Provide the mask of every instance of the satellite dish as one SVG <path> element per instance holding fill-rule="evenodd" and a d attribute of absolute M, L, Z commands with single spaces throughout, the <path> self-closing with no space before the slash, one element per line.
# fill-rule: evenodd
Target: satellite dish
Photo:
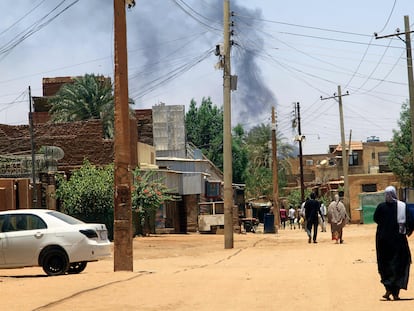
<path fill-rule="evenodd" d="M 64 152 L 60 147 L 54 146 L 43 146 L 43 152 L 45 156 L 45 158 L 50 158 L 54 160 L 61 160 L 64 156 Z"/>
<path fill-rule="evenodd" d="M 320 164 L 322 166 L 327 166 L 329 164 L 328 160 L 325 159 L 321 161 Z"/>

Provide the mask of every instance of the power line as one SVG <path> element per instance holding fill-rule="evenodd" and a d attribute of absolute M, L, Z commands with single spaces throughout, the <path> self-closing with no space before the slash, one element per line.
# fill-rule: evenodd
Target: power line
<path fill-rule="evenodd" d="M 359 45 L 367 45 L 367 43 L 365 42 L 349 40 L 332 38 L 318 36 L 310 35 L 300 34 L 289 32 L 279 32 L 280 34 L 284 34 L 288 35 L 304 37 L 316 39 L 329 41 L 333 41 L 347 43 Z M 372 46 L 381 47 L 388 47 L 380 44 L 379 44 L 371 44 Z M 389 46 L 389 48 L 398 49 L 403 49 L 402 47 L 394 46 Z"/>
<path fill-rule="evenodd" d="M 154 90 L 162 85 L 164 85 L 180 75 L 188 71 L 201 62 L 212 55 L 213 51 L 212 49 L 205 51 L 201 56 L 196 57 L 189 61 L 187 59 L 186 63 L 174 68 L 169 72 L 167 74 L 147 82 L 141 89 L 140 91 L 131 91 L 131 96 L 134 100 L 142 97 Z"/>
<path fill-rule="evenodd" d="M 0 47 L 0 55 L 2 55 L 0 61 L 6 57 L 13 49 L 25 40 L 51 23 L 54 20 L 78 2 L 80 0 L 76 0 L 71 3 L 49 18 L 49 14 L 50 15 L 66 2 L 66 0 L 63 0 L 49 12 L 40 19 L 21 32 L 16 36 Z"/>
<path fill-rule="evenodd" d="M 222 32 L 221 28 L 212 27 L 210 24 L 211 23 L 215 24 L 217 22 L 210 19 L 199 13 L 195 10 L 183 0 L 172 0 L 180 9 L 193 19 L 209 29 L 215 31 Z"/>
<path fill-rule="evenodd" d="M 342 68 L 336 64 L 330 63 L 315 57 L 297 48 L 282 41 L 283 40 L 275 39 L 277 40 L 285 45 L 301 54 L 316 60 L 320 62 L 325 63 L 335 68 Z M 366 55 L 369 48 L 372 45 L 371 42 L 373 38 L 371 35 L 371 41 L 367 44 L 367 48 L 365 52 L 364 57 L 361 59 L 357 68 L 352 74 L 351 78 L 348 83 L 349 84 L 355 76 L 359 75 L 358 71 Z M 396 83 L 392 81 L 387 81 L 386 78 L 380 79 L 371 77 L 375 71 L 374 69 L 369 76 L 361 76 L 361 78 L 366 78 L 366 82 L 360 87 L 362 88 L 368 80 L 375 80 L 383 82 Z M 376 69 L 378 66 L 382 61 L 385 55 L 385 51 L 377 63 Z M 312 74 L 306 73 L 311 76 L 318 78 L 320 77 Z M 281 63 L 279 56 L 279 61 L 275 61 L 280 65 Z M 343 68 L 345 71 L 349 71 L 347 68 Z M 244 47 L 244 44 L 240 44 L 239 46 Z M 256 52 L 259 52 L 259 48 L 257 48 Z M 323 68 L 318 67 L 321 71 Z M 335 84 L 337 84 L 336 82 L 330 81 Z M 274 60 L 274 58 L 270 56 L 271 59 Z M 296 60 L 294 64 L 298 64 Z M 309 66 L 308 64 L 304 64 L 305 66 Z M 299 71 L 305 72 L 300 69 Z M 387 48 L 388 49 L 390 45 L 388 45 Z M 271 34 L 269 35 L 274 38 Z M 266 35 L 270 34 L 265 33 Z M 242 41 L 242 39 L 239 40 Z"/>
<path fill-rule="evenodd" d="M 21 17 L 19 18 L 13 23 L 2 31 L 1 30 L 0 35 L 4 34 L 5 33 L 11 29 L 15 26 L 21 21 L 35 11 L 39 6 L 43 4 L 46 0 L 44 0 L 42 1 L 27 12 Z"/>
<path fill-rule="evenodd" d="M 394 11 L 397 1 L 398 0 L 394 0 L 394 2 L 392 8 L 386 21 L 383 27 L 379 32 L 380 33 L 385 30 L 385 29 L 389 22 Z"/>
<path fill-rule="evenodd" d="M 16 103 L 20 103 L 25 101 L 21 100 L 20 99 L 24 96 L 25 96 L 27 91 L 26 90 L 22 92 L 14 99 L 14 100 L 8 103 L 4 104 L 5 106 L 4 108 L 0 109 L 0 113 L 1 112 L 10 108 L 12 108 L 11 106 Z"/>
<path fill-rule="evenodd" d="M 234 16 L 244 18 L 250 20 L 256 20 L 265 22 L 278 24 L 296 27 L 308 29 L 317 30 L 328 32 L 338 33 L 343 34 L 353 35 L 366 37 L 367 36 L 369 37 L 370 35 L 359 33 L 350 32 L 346 31 L 330 29 L 326 28 L 317 27 L 302 25 L 291 23 L 284 22 L 265 19 L 261 18 L 257 18 L 252 16 L 240 15 L 234 12 Z"/>

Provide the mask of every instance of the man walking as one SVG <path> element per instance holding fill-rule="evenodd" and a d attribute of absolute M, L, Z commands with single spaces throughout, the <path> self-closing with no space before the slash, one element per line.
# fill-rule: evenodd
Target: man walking
<path fill-rule="evenodd" d="M 321 232 L 326 232 L 326 222 L 323 220 L 326 219 L 327 213 L 327 209 L 323 202 L 322 203 L 321 201 L 320 206 L 321 215 L 323 215 L 323 219 L 322 217 L 317 217 L 319 218 L 319 222 L 321 226 Z"/>
<path fill-rule="evenodd" d="M 316 200 L 316 195 L 313 191 L 310 195 L 310 200 L 306 201 L 304 208 L 305 210 L 306 226 L 306 230 L 308 237 L 308 243 L 311 243 L 312 238 L 313 239 L 313 243 L 317 243 L 318 223 L 319 222 L 318 215 L 320 215 L 322 219 L 322 221 L 325 221 L 320 209 L 320 202 Z M 313 229 L 313 237 L 312 234 L 312 227 Z"/>

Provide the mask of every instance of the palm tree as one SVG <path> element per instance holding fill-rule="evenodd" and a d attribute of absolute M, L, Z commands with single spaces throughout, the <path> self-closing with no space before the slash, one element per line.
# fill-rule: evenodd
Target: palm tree
<path fill-rule="evenodd" d="M 86 74 L 85 76 L 74 79 L 74 83 L 69 83 L 62 86 L 55 96 L 49 99 L 50 106 L 51 122 L 68 122 L 95 119 L 102 119 L 104 138 L 112 138 L 114 131 L 114 100 L 112 92 L 112 87 L 108 79 L 101 76 L 96 76 L 93 74 Z"/>
<path fill-rule="evenodd" d="M 246 188 L 246 192 L 249 197 L 271 196 L 273 189 L 273 185 L 272 180 L 273 176 L 272 169 L 272 152 L 271 139 L 272 131 L 270 125 L 261 124 L 252 128 L 249 132 L 246 139 L 249 160 L 247 168 Z M 291 145 L 285 142 L 279 131 L 276 134 L 278 153 L 278 174 L 279 188 L 283 187 L 286 182 L 286 175 L 292 170 L 287 159 L 292 155 L 294 147 Z"/>

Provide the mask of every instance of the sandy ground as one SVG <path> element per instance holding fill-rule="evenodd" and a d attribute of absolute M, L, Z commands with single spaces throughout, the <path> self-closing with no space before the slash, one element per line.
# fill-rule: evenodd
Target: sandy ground
<path fill-rule="evenodd" d="M 374 239 L 376 225 L 349 225 L 344 230 L 344 244 L 335 244 L 331 241 L 329 232 L 318 233 L 319 244 L 308 244 L 305 232 L 297 230 L 279 230 L 277 234 L 250 233 L 244 234 L 234 234 L 234 249 L 224 249 L 224 235 L 191 234 L 183 235 L 161 235 L 134 239 L 134 272 L 113 272 L 113 258 L 92 263 L 80 274 L 55 277 L 46 277 L 40 268 L 0 270 L 0 310 L 144 310 L 319 310 L 414 310 L 414 276 L 412 271 L 408 290 L 400 293 L 402 301 L 384 301 L 380 298 L 384 292 L 377 272 Z M 414 250 L 414 237 L 410 237 L 410 247 Z"/>

